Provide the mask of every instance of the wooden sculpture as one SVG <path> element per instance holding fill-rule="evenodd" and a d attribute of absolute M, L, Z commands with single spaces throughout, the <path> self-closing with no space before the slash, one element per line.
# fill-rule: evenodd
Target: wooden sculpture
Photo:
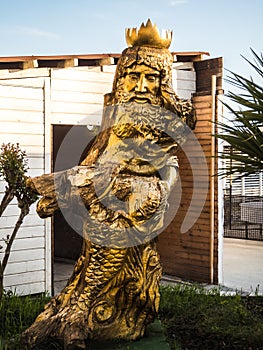
<path fill-rule="evenodd" d="M 184 141 L 188 126 L 194 128 L 195 118 L 190 101 L 182 100 L 177 96 L 172 87 L 172 68 L 173 58 L 168 49 L 173 33 L 166 31 L 164 37 L 160 36 L 158 29 L 149 21 L 138 30 L 134 28 L 126 30 L 126 37 L 129 47 L 124 50 L 118 62 L 112 92 L 105 96 L 103 119 L 100 131 L 83 162 L 72 169 L 28 179 L 27 185 L 42 197 L 38 203 L 37 212 L 43 218 L 53 215 L 56 210 L 70 210 L 78 214 L 83 228 L 83 249 L 72 274 L 65 288 L 46 305 L 45 309 L 22 335 L 22 342 L 31 348 L 50 337 L 62 342 L 65 349 L 85 349 L 90 339 L 118 339 L 133 340 L 143 336 L 147 325 L 154 320 L 158 310 L 159 300 L 159 284 L 162 269 L 156 247 L 155 238 L 163 228 L 168 196 L 177 177 L 178 165 L 176 155 L 177 147 Z"/>

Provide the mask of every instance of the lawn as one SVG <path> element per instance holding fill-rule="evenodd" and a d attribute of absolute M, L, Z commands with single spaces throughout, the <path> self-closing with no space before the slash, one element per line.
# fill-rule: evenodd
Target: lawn
<path fill-rule="evenodd" d="M 161 286 L 161 299 L 159 317 L 164 327 L 167 340 L 172 350 L 247 350 L 263 350 L 263 296 L 221 296 L 218 289 L 208 291 L 198 286 L 181 284 L 173 286 Z M 18 342 L 19 334 L 31 324 L 49 298 L 46 296 L 22 297 L 6 294 L 0 305 L 0 350 L 22 350 Z M 40 346 L 35 350 L 61 350 L 62 348 L 59 344 L 50 341 Z"/>
<path fill-rule="evenodd" d="M 263 350 L 263 296 L 253 296 L 242 297 L 241 295 L 229 296 L 222 296 L 219 289 L 207 290 L 197 286 L 190 285 L 178 285 L 174 287 L 161 287 L 161 302 L 159 316 L 165 327 L 171 350 Z"/>

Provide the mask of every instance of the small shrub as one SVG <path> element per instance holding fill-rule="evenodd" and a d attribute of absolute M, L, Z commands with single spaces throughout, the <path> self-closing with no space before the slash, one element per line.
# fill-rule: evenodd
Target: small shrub
<path fill-rule="evenodd" d="M 26 153 L 20 149 L 19 144 L 14 145 L 9 143 L 7 144 L 3 144 L 0 149 L 0 179 L 2 178 L 6 183 L 5 192 L 0 203 L 0 218 L 3 213 L 14 197 L 16 197 L 18 206 L 20 210 L 20 214 L 16 222 L 14 222 L 14 227 L 12 233 L 1 239 L 4 243 L 6 247 L 0 246 L 0 250 L 4 250 L 3 258 L 0 262 L 0 301 L 4 291 L 4 272 L 10 256 L 12 245 L 16 237 L 18 231 L 21 226 L 26 215 L 28 215 L 30 207 L 37 199 L 36 194 L 32 192 L 32 190 L 26 186 L 26 173 L 28 169 L 26 155 Z"/>

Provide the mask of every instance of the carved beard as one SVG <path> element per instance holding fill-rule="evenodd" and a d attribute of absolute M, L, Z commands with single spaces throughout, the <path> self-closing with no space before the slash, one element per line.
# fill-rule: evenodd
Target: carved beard
<path fill-rule="evenodd" d="M 118 104 L 123 103 L 132 102 L 135 98 L 139 96 L 143 98 L 147 99 L 147 102 L 153 105 L 155 105 L 162 106 L 163 104 L 161 96 L 154 95 L 150 93 L 137 93 L 133 91 L 129 92 L 125 92 L 123 87 L 124 83 L 120 81 L 117 85 L 117 89 L 116 89 L 114 98 L 115 100 L 114 102 Z"/>

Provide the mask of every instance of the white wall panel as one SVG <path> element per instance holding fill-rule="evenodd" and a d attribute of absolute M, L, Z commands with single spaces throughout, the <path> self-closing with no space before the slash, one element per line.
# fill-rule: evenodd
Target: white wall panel
<path fill-rule="evenodd" d="M 0 80 L 0 143 L 19 143 L 21 149 L 25 151 L 28 157 L 28 161 L 29 169 L 27 175 L 32 176 L 41 175 L 44 171 L 44 93 L 43 95 L 44 82 L 43 78 L 4 80 Z M 16 238 L 12 246 L 10 257 L 5 272 L 4 284 L 5 288 L 15 290 L 20 293 L 25 294 L 31 291 L 35 293 L 44 292 L 46 283 L 44 270 L 46 269 L 45 258 L 45 228 L 44 221 L 39 218 L 35 210 L 35 204 L 30 209 L 30 214 L 25 218 L 23 223 L 17 234 Z M 4 238 L 12 233 L 20 212 L 14 199 L 0 218 L 0 239 Z M 2 180 L 0 183 L 0 200 L 2 199 L 6 184 Z M 1 245 L 5 248 L 5 243 L 1 240 Z M 0 257 L 3 258 L 3 248 Z"/>

